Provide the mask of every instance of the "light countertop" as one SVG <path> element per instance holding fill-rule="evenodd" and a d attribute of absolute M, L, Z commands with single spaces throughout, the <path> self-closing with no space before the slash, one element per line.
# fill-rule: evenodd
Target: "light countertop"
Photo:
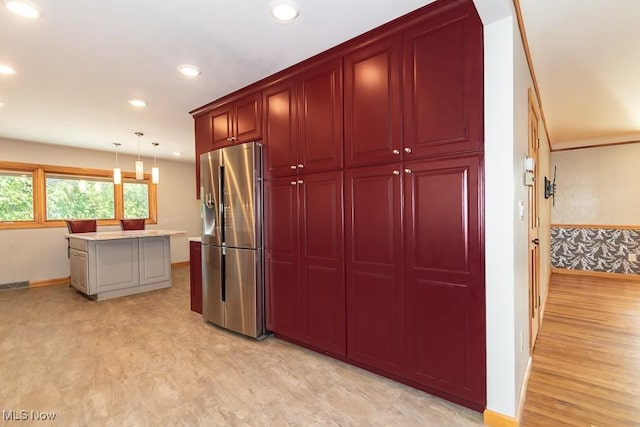
<path fill-rule="evenodd" d="M 201 237 L 199 236 L 197 237 L 191 237 L 187 239 L 190 241 L 197 242 L 201 242 Z"/>
<path fill-rule="evenodd" d="M 72 238 L 92 241 L 125 239 L 153 237 L 167 236 L 182 235 L 187 233 L 185 231 L 173 230 L 130 230 L 128 231 L 108 231 L 102 232 L 80 233 L 65 234 L 64 238 Z"/>

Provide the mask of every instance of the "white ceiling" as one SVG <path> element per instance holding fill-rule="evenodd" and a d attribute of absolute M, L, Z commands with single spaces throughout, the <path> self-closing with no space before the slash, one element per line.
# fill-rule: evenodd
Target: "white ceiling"
<path fill-rule="evenodd" d="M 291 23 L 282 23 L 270 17 L 268 0 L 31 0 L 41 9 L 42 17 L 31 20 L 12 14 L 6 7 L 0 7 L 0 62 L 14 66 L 16 75 L 0 76 L 0 137 L 103 150 L 113 150 L 112 142 L 122 143 L 121 152 L 137 153 L 136 131 L 144 132 L 141 142 L 143 156 L 153 154 L 151 142 L 159 142 L 158 157 L 171 157 L 172 150 L 184 153 L 183 160 L 194 161 L 193 120 L 187 112 L 215 99 L 431 2 L 430 0 L 298 0 L 301 11 L 298 19 Z M 184 62 L 201 67 L 202 76 L 190 79 L 179 74 L 175 68 Z M 143 109 L 136 109 L 126 102 L 132 98 L 143 98 L 149 105 Z"/>
<path fill-rule="evenodd" d="M 640 0 L 520 0 L 521 11 L 551 141 L 554 149 L 640 140 L 640 36 L 638 24 L 640 20 Z"/>
<path fill-rule="evenodd" d="M 18 73 L 0 78 L 0 137 L 112 151 L 114 142 L 122 143 L 121 152 L 137 153 L 136 131 L 143 131 L 142 155 L 153 154 L 151 142 L 159 142 L 158 157 L 170 157 L 173 151 L 182 152 L 184 161 L 194 161 L 193 121 L 188 111 L 427 4 L 433 0 L 297 0 L 301 10 L 298 20 L 285 25 L 269 16 L 270 0 L 236 0 L 227 2 L 210 0 L 35 0 L 43 15 L 34 21 L 19 17 L 0 6 L 0 62 L 12 65 Z M 640 40 L 636 26 L 640 19 L 640 0 L 519 0 L 553 149 L 583 145 L 640 140 Z M 200 66 L 203 75 L 190 79 L 178 74 L 176 67 L 184 62 Z M 148 101 L 145 109 L 131 107 L 126 100 L 137 97 Z M 476 0 L 480 5 L 495 0 Z"/>

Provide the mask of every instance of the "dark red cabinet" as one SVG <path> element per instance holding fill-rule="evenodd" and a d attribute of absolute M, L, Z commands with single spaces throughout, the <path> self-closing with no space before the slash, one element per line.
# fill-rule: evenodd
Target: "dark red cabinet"
<path fill-rule="evenodd" d="M 368 165 L 384 162 L 392 162 L 402 160 L 401 68 L 402 56 L 402 38 L 400 33 L 360 49 L 344 57 L 344 126 L 345 140 L 344 144 L 345 166 Z"/>
<path fill-rule="evenodd" d="M 211 111 L 211 124 L 212 131 L 211 138 L 211 149 L 219 148 L 236 143 L 255 141 L 261 139 L 262 124 L 261 117 L 261 99 L 260 92 L 249 94 L 216 108 Z"/>
<path fill-rule="evenodd" d="M 202 272 L 201 249 L 201 243 L 198 241 L 190 241 L 190 281 L 191 311 L 193 311 L 202 314 Z"/>
<path fill-rule="evenodd" d="M 262 124 L 261 93 L 256 92 L 243 95 L 197 115 L 194 119 L 195 126 L 196 164 L 196 193 L 198 200 L 200 197 L 200 185 L 199 181 L 200 167 L 200 155 L 209 151 L 236 143 L 261 140 L 262 134 Z"/>
<path fill-rule="evenodd" d="M 485 390 L 485 336 L 484 273 L 482 257 L 480 166 L 480 155 L 455 159 L 412 162 L 405 162 L 404 184 L 405 262 L 405 302 L 407 349 L 407 375 L 410 380 L 473 402 L 483 402 Z"/>
<path fill-rule="evenodd" d="M 345 173 L 345 197 L 347 320 L 347 355 L 349 359 L 392 373 L 402 375 L 404 371 L 405 340 L 403 282 L 402 178 L 402 163 L 396 163 L 348 169 Z"/>
<path fill-rule="evenodd" d="M 340 60 L 332 60 L 303 70 L 263 90 L 263 101 L 265 112 L 265 176 L 269 178 L 315 172 L 340 168 L 342 164 L 342 85 L 341 64 Z"/>
<path fill-rule="evenodd" d="M 279 336 L 481 411 L 486 405 L 485 326 L 483 215 L 483 26 L 471 0 L 442 0 L 425 6 L 420 10 L 251 86 L 244 91 L 261 91 L 261 105 L 241 102 L 238 97 L 196 116 L 196 154 L 213 144 L 228 145 L 232 136 L 251 135 L 257 122 L 250 119 L 262 107 L 264 174 L 265 285 L 267 328 Z"/>
<path fill-rule="evenodd" d="M 338 355 L 345 356 L 345 319 L 343 193 L 342 170 L 272 180 L 265 182 L 265 254 L 267 313 L 267 328 L 275 333 L 305 343 L 323 351 Z"/>
<path fill-rule="evenodd" d="M 471 2 L 461 2 L 461 6 L 428 16 L 421 25 L 417 25 L 403 33 L 403 48 L 404 152 L 405 160 L 428 156 L 477 151 L 483 147 L 483 94 L 482 25 Z"/>

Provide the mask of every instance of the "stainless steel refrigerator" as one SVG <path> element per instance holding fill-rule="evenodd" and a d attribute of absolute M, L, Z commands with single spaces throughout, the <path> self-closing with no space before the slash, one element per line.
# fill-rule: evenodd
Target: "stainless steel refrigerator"
<path fill-rule="evenodd" d="M 206 320 L 225 328 L 255 338 L 261 338 L 265 335 L 262 217 L 262 146 L 258 143 L 253 142 L 226 147 L 200 155 L 201 168 L 200 177 L 203 228 L 202 232 L 203 316 Z"/>

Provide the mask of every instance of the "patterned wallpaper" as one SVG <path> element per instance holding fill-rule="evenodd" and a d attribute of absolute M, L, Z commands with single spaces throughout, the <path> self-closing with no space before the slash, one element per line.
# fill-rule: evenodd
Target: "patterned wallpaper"
<path fill-rule="evenodd" d="M 627 274 L 640 274 L 640 262 L 628 261 L 628 254 L 637 254 L 640 260 L 640 230 L 612 228 L 579 228 L 556 226 L 551 226 L 551 261 L 552 267 L 565 269 L 582 270 Z"/>

